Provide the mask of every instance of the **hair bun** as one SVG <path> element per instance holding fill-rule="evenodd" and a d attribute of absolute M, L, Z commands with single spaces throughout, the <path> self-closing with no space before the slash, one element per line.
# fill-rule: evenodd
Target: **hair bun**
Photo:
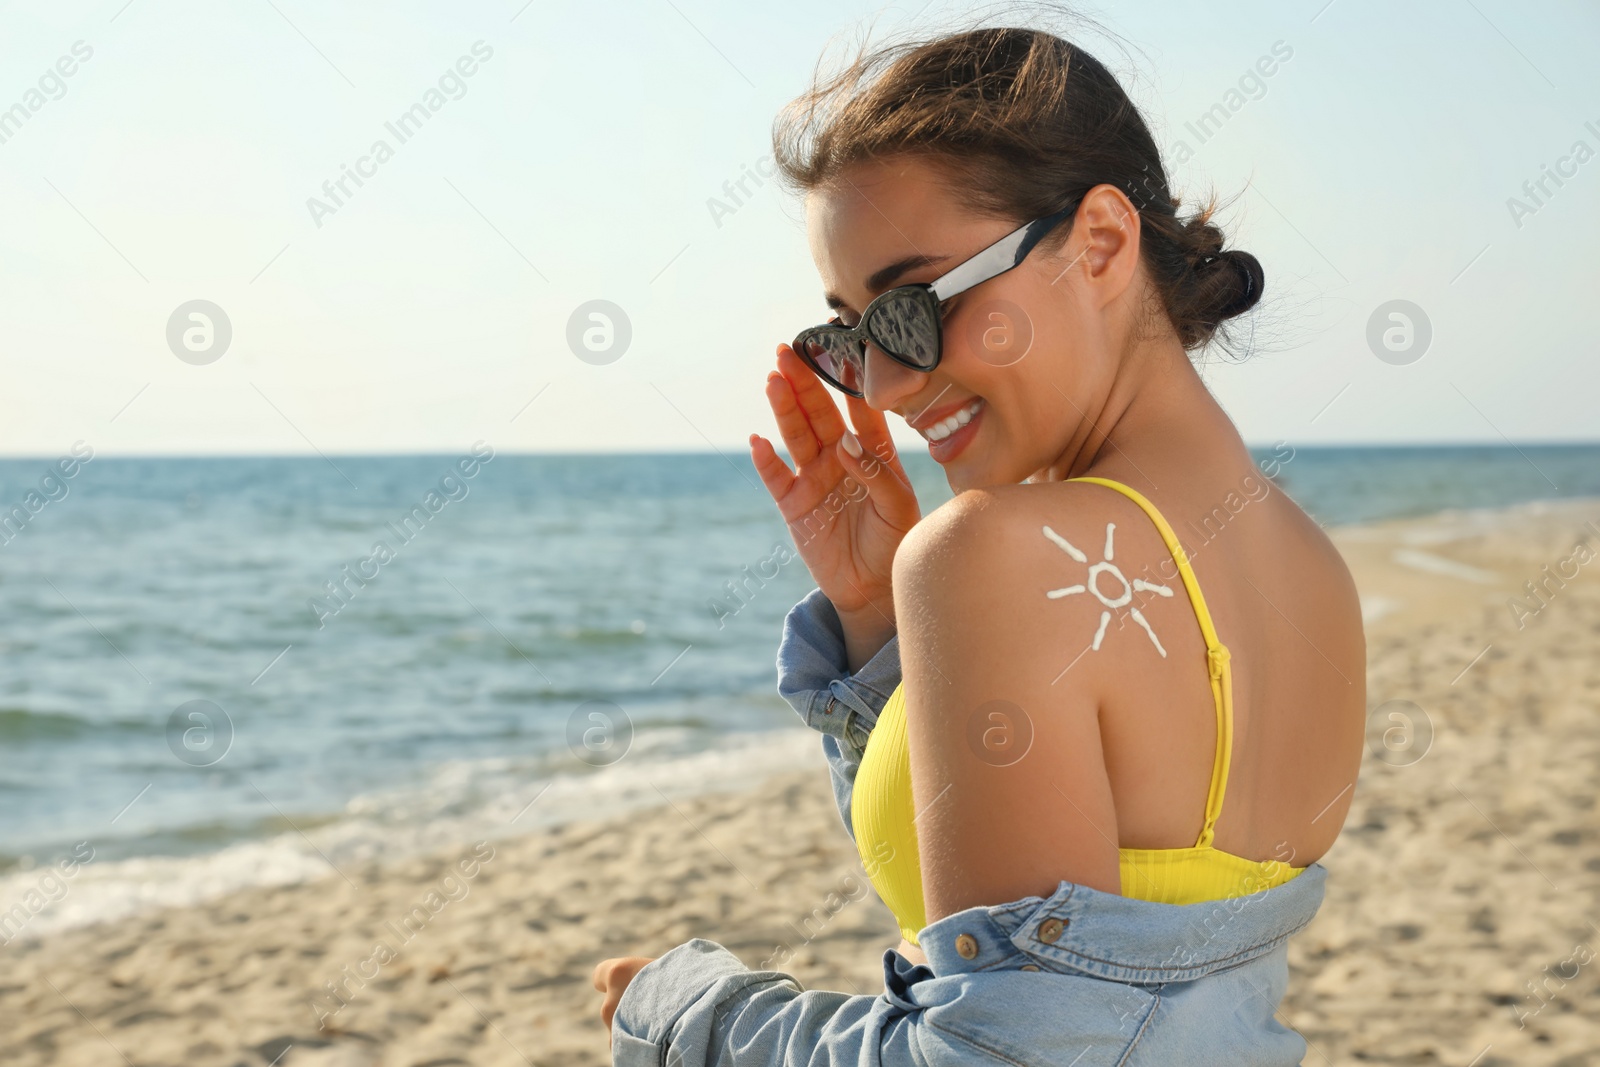
<path fill-rule="evenodd" d="M 1264 286 L 1264 271 L 1256 257 L 1244 250 L 1231 249 L 1203 254 L 1195 264 L 1195 270 L 1206 293 L 1209 322 L 1218 323 L 1248 311 L 1259 302 Z"/>

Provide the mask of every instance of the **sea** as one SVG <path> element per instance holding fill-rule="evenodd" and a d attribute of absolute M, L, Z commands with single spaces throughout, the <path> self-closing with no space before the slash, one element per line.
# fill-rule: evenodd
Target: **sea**
<path fill-rule="evenodd" d="M 299 458 L 104 458 L 71 456 L 0 460 L 0 942 L 164 907 L 189 905 L 246 886 L 281 885 L 355 871 L 360 865 L 615 813 L 706 790 L 741 789 L 778 770 L 823 766 L 818 740 L 776 694 L 775 654 L 784 615 L 813 585 L 746 457 L 720 454 L 532 455 Z M 1324 526 L 1600 494 L 1600 445 L 1480 446 L 1257 449 L 1279 484 Z M 923 454 L 905 457 L 925 512 L 950 497 L 939 468 Z"/>

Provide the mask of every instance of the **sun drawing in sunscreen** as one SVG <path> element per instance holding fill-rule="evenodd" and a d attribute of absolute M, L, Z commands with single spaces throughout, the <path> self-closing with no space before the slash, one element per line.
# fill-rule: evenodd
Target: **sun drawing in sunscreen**
<path fill-rule="evenodd" d="M 1076 594 L 1090 593 L 1104 606 L 1091 648 L 1099 650 L 1114 610 L 1131 603 L 1134 591 L 1150 591 L 1164 597 L 1174 596 L 1170 587 L 1135 579 L 1130 583 L 1113 561 L 1114 553 L 1113 539 L 1115 524 L 1107 522 L 1103 560 L 1090 566 L 1085 584 L 1075 585 L 1047 591 L 1045 596 L 1056 599 Z M 1044 535 L 1076 561 L 1082 563 L 1088 563 L 1087 555 L 1046 525 L 1042 529 Z M 1144 630 L 1163 658 L 1168 655 L 1144 615 L 1136 606 L 1128 613 Z M 1100 587 L 1101 579 L 1107 577 L 1121 586 L 1116 596 L 1108 596 Z"/>

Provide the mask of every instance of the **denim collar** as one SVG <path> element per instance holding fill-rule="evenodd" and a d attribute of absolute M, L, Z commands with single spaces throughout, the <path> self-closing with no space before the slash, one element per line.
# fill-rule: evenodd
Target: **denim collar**
<path fill-rule="evenodd" d="M 926 977 L 1004 969 L 1040 969 L 1142 984 L 1190 981 L 1268 954 L 1312 920 L 1322 901 L 1328 869 L 1314 862 L 1300 874 L 1284 884 L 1246 896 L 1186 905 L 1173 905 L 1139 900 L 1064 881 L 1049 898 L 1030 897 L 995 907 L 974 907 L 942 918 L 919 931 L 919 942 L 929 962 L 927 967 L 886 968 L 913 982 L 915 969 L 932 970 Z"/>

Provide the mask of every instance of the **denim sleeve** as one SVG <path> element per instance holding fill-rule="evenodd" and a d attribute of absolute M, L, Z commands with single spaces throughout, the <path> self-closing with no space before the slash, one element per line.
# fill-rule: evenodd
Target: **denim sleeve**
<path fill-rule="evenodd" d="M 779 692 L 807 726 L 823 734 L 823 750 L 829 765 L 834 796 L 845 827 L 852 837 L 851 802 L 854 781 L 868 738 L 881 710 L 901 679 L 897 636 L 892 637 L 858 672 L 850 674 L 842 628 L 836 610 L 820 589 L 814 589 L 789 611 L 785 619 L 777 659 Z"/>
<path fill-rule="evenodd" d="M 613 1067 L 853 1067 L 867 1063 L 893 1067 L 914 1067 L 928 1062 L 914 1028 L 923 1007 L 910 998 L 908 982 L 932 973 L 893 952 L 885 952 L 886 990 L 877 997 L 816 990 L 802 991 L 795 979 L 782 972 L 749 970 L 730 951 L 713 941 L 697 938 L 676 947 L 641 970 L 625 991 L 612 1022 Z M 981 1055 L 960 1058 L 965 1064 L 1012 1064 L 1012 1060 Z"/>
<path fill-rule="evenodd" d="M 793 977 L 777 971 L 750 971 L 730 952 L 712 940 L 694 939 L 678 946 L 645 967 L 627 987 L 612 1022 L 612 1060 L 614 1067 L 721 1067 L 729 1065 L 852 1064 L 863 1062 L 858 1052 L 833 1046 L 822 1057 L 821 1032 L 829 1031 L 836 1041 L 847 1030 L 863 1033 L 880 1029 L 882 1013 L 876 997 L 820 991 L 802 992 Z"/>

